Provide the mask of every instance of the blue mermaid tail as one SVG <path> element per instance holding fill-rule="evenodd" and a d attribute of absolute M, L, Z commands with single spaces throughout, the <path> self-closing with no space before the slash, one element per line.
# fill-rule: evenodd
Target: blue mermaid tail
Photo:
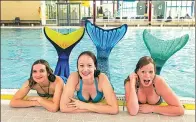
<path fill-rule="evenodd" d="M 143 38 L 144 42 L 148 49 L 152 57 L 156 64 L 156 73 L 159 75 L 163 66 L 168 59 L 175 53 L 183 47 L 184 47 L 187 42 L 188 42 L 189 36 L 188 34 L 184 35 L 181 37 L 169 40 L 162 40 L 157 38 L 151 34 L 145 29 L 143 33 Z"/>
<path fill-rule="evenodd" d="M 69 66 L 69 56 L 72 50 L 75 46 L 82 38 L 84 34 L 85 30 L 84 28 L 81 28 L 75 31 L 68 34 L 62 34 L 51 29 L 47 27 L 44 27 L 44 33 L 46 37 L 52 44 L 55 48 L 58 54 L 58 61 L 55 70 L 54 74 L 60 76 L 66 81 L 70 73 Z"/>
<path fill-rule="evenodd" d="M 91 39 L 95 45 L 97 50 L 97 55 L 98 69 L 102 71 L 101 72 L 105 73 L 110 79 L 109 67 L 109 63 L 108 59 L 111 51 L 116 44 L 122 39 L 127 31 L 127 25 L 125 24 L 117 28 L 106 30 L 103 29 L 91 23 L 90 21 L 86 20 L 85 25 L 86 30 Z"/>

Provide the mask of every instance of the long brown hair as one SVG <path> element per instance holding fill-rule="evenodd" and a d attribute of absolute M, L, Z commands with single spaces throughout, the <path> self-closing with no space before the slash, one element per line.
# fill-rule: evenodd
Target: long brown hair
<path fill-rule="evenodd" d="M 30 78 L 28 79 L 29 81 L 29 87 L 32 88 L 36 83 L 33 78 L 32 76 L 33 68 L 34 65 L 39 64 L 45 65 L 47 73 L 49 74 L 48 78 L 50 82 L 54 82 L 56 78 L 56 77 L 53 73 L 53 71 L 50 67 L 49 63 L 45 60 L 44 59 L 40 59 L 36 61 L 35 61 L 32 66 L 31 69 Z"/>

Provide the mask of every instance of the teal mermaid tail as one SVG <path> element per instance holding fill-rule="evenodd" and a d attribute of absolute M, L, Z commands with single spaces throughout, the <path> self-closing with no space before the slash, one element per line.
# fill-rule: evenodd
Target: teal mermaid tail
<path fill-rule="evenodd" d="M 85 25 L 86 30 L 91 39 L 95 45 L 97 50 L 97 56 L 98 68 L 101 72 L 105 73 L 110 79 L 109 68 L 109 63 L 108 58 L 110 54 L 110 53 L 113 48 L 124 36 L 127 31 L 127 25 L 125 24 L 117 28 L 106 30 L 103 29 L 91 23 L 90 21 L 86 20 Z"/>
<path fill-rule="evenodd" d="M 156 64 L 156 73 L 159 74 L 160 74 L 162 68 L 166 61 L 175 53 L 183 47 L 184 47 L 187 42 L 188 42 L 189 36 L 188 34 L 184 35 L 181 37 L 169 40 L 162 40 L 157 38 L 151 34 L 145 29 L 143 33 L 143 38 L 144 42 L 152 57 Z"/>

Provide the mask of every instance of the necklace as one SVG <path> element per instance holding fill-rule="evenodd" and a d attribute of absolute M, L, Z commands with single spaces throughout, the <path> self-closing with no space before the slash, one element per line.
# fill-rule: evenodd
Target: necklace
<path fill-rule="evenodd" d="M 50 81 L 49 80 L 48 91 L 49 92 L 46 92 L 40 84 L 38 84 L 42 90 L 43 90 L 45 94 L 47 94 L 47 99 L 48 99 L 50 95 L 49 94 Z"/>

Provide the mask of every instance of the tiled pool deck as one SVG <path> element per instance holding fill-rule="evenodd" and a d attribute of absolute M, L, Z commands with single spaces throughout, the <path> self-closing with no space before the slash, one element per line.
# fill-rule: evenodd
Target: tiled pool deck
<path fill-rule="evenodd" d="M 195 122 L 195 111 L 191 110 L 187 110 L 185 111 L 185 115 L 181 116 L 173 117 L 166 116 L 155 114 L 139 114 L 135 116 L 131 116 L 126 112 L 128 111 L 122 111 L 122 109 L 120 106 L 120 110 L 119 114 L 115 115 L 109 115 L 93 113 L 62 113 L 59 111 L 55 113 L 50 112 L 45 109 L 41 107 L 21 108 L 13 108 L 9 107 L 8 102 L 9 104 L 9 100 L 1 100 L 1 122 Z"/>

